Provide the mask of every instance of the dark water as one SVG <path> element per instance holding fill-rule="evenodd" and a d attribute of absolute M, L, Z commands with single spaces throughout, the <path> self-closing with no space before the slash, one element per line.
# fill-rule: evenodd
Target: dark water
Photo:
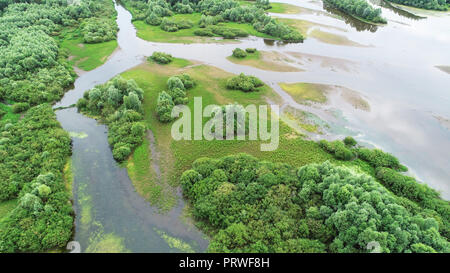
<path fill-rule="evenodd" d="M 319 24 L 313 28 L 342 36 L 363 46 L 347 46 L 325 43 L 310 37 L 302 44 L 273 43 L 253 37 L 242 40 L 241 48 L 253 47 L 259 50 L 274 51 L 281 53 L 293 52 L 318 56 L 339 58 L 351 64 L 350 70 L 334 69 L 315 63 L 301 63 L 292 56 L 290 65 L 302 68 L 305 72 L 272 72 L 235 64 L 225 60 L 237 44 L 170 44 L 146 42 L 136 37 L 136 32 L 131 22 L 131 16 L 122 6 L 117 6 L 119 31 L 118 36 L 119 48 L 104 65 L 79 77 L 75 83 L 75 88 L 67 93 L 55 107 L 71 105 L 83 96 L 83 92 L 139 64 L 154 51 L 164 51 L 178 57 L 201 61 L 231 72 L 251 74 L 263 79 L 285 100 L 284 105 L 312 112 L 324 120 L 333 119 L 347 132 L 354 134 L 359 141 L 370 143 L 394 154 L 411 169 L 411 173 L 442 192 L 444 197 L 450 197 L 450 131 L 435 116 L 450 119 L 450 75 L 436 69 L 435 65 L 450 65 L 450 13 L 433 13 L 419 14 L 420 20 L 415 16 L 381 4 L 384 17 L 388 18 L 388 25 L 372 27 L 347 17 L 337 18 L 335 11 L 324 10 L 321 1 L 286 0 L 282 1 L 307 8 L 314 12 L 277 16 L 310 21 Z M 190 245 L 196 251 L 205 251 L 207 243 L 198 230 L 188 228 L 180 219 L 181 210 L 184 205 L 181 199 L 173 210 L 166 214 L 160 214 L 136 193 L 124 168 L 119 167 L 113 159 L 107 140 L 106 127 L 80 114 L 75 109 L 57 110 L 58 119 L 67 131 L 87 134 L 86 138 L 74 137 L 73 160 L 75 178 L 74 187 L 76 218 L 75 240 L 79 241 L 83 250 L 101 246 L 106 249 L 139 252 L 158 252 L 181 251 L 168 244 L 167 236 L 177 238 Z M 339 85 L 360 92 L 371 104 L 371 112 L 360 111 L 337 103 L 322 106 L 307 106 L 298 104 L 277 85 L 281 82 L 306 82 Z M 330 138 L 342 137 L 337 132 L 326 136 Z M 338 113 L 339 118 L 329 116 L 331 112 Z"/>

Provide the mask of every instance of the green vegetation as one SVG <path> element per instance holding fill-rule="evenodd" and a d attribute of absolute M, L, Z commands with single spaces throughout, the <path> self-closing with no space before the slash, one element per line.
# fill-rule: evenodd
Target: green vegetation
<path fill-rule="evenodd" d="M 161 52 L 156 52 L 155 50 L 152 55 L 147 58 L 148 61 L 153 61 L 159 64 L 167 64 L 171 62 L 172 62 L 173 58 L 172 55 Z"/>
<path fill-rule="evenodd" d="M 157 103 L 156 112 L 161 122 L 169 122 L 173 120 L 171 113 L 174 106 L 188 103 L 188 98 L 186 92 L 189 89 L 195 86 L 195 83 L 188 74 L 183 74 L 170 77 L 167 82 L 168 91 L 163 91 L 159 93 Z"/>
<path fill-rule="evenodd" d="M 14 113 L 12 110 L 12 107 L 9 106 L 2 103 L 0 103 L 0 127 L 3 126 L 8 123 L 14 123 L 18 121 L 19 117 L 19 115 Z"/>
<path fill-rule="evenodd" d="M 450 1 L 448 0 L 397 0 L 389 0 L 387 1 L 392 2 L 398 4 L 409 6 L 426 9 L 431 10 L 446 11 L 447 7 L 450 3 Z"/>
<path fill-rule="evenodd" d="M 273 13 L 292 14 L 297 14 L 301 12 L 303 10 L 299 7 L 294 5 L 283 3 L 270 3 L 270 8 L 266 11 Z"/>
<path fill-rule="evenodd" d="M 374 8 L 364 0 L 325 0 L 324 2 L 350 15 L 367 22 L 376 23 L 380 23 L 384 24 L 388 22 L 385 19 L 381 17 L 381 8 Z"/>
<path fill-rule="evenodd" d="M 0 202 L 0 222 L 3 217 L 4 217 L 17 206 L 17 199 L 11 199 L 11 200 Z"/>
<path fill-rule="evenodd" d="M 401 164 L 397 158 L 390 154 L 378 149 L 370 149 L 359 147 L 354 139 L 350 137 L 346 137 L 343 142 L 338 140 L 331 142 L 323 140 L 319 141 L 319 145 L 325 150 L 341 160 L 349 160 L 357 157 L 371 165 L 375 170 L 375 177 L 388 189 L 398 196 L 405 198 L 414 203 L 414 204 L 407 203 L 407 205 L 413 213 L 421 213 L 434 218 L 438 221 L 440 233 L 447 239 L 450 237 L 450 203 L 441 199 L 439 193 L 424 184 L 418 182 L 413 178 L 400 173 L 408 170 Z M 418 205 L 427 211 L 419 212 Z M 352 155 L 347 157 L 341 155 Z"/>
<path fill-rule="evenodd" d="M 34 3 L 15 3 L 23 1 L 9 1 L 4 3 L 9 5 L 0 7 L 4 10 L 0 20 L 0 81 L 0 100 L 11 100 L 17 102 L 26 102 L 32 105 L 48 102 L 53 102 L 59 99 L 67 88 L 73 83 L 76 75 L 66 59 L 73 53 L 69 51 L 74 48 L 70 42 L 65 41 L 66 35 L 72 29 L 79 29 L 75 32 L 80 35 L 80 42 L 84 38 L 90 42 L 103 41 L 106 36 L 114 38 L 111 31 L 103 31 L 106 25 L 114 24 L 111 29 L 116 28 L 115 23 L 106 11 L 114 8 L 110 0 L 95 1 L 91 0 L 84 0 L 71 5 L 66 1 L 52 0 Z M 95 52 L 96 58 L 105 51 Z M 87 64 L 85 66 L 91 68 L 93 64 Z M 105 19 L 99 17 L 107 17 L 109 21 Z"/>
<path fill-rule="evenodd" d="M 253 76 L 247 76 L 242 73 L 239 75 L 228 79 L 226 86 L 229 89 L 236 90 L 240 90 L 246 92 L 251 92 L 260 90 L 257 88 L 264 86 L 264 83 L 259 79 Z"/>
<path fill-rule="evenodd" d="M 8 212 L 0 221 L 0 252 L 29 252 L 42 251 L 53 248 L 64 247 L 72 234 L 73 214 L 70 199 L 70 195 L 67 191 L 62 175 L 65 164 L 71 152 L 71 141 L 68 134 L 61 128 L 50 105 L 43 104 L 32 108 L 25 114 L 24 118 L 13 124 L 9 123 L 0 127 L 0 201 L 17 200 L 17 206 Z"/>
<path fill-rule="evenodd" d="M 128 158 L 134 148 L 142 143 L 142 139 L 145 132 L 145 125 L 141 122 L 143 118 L 142 114 L 143 112 L 142 106 L 143 92 L 134 80 L 126 80 L 118 76 L 104 84 L 98 85 L 92 89 L 85 92 L 83 97 L 77 103 L 78 109 L 84 113 L 99 118 L 108 125 L 109 131 L 108 140 L 112 148 L 114 158 L 118 161 L 122 161 Z"/>
<path fill-rule="evenodd" d="M 126 0 L 124 2 L 126 7 L 132 12 L 134 20 L 141 20 L 151 26 L 145 27 L 139 21 L 135 22 L 140 37 L 150 39 L 153 41 L 172 41 L 167 37 L 163 38 L 156 28 L 157 27 L 166 32 L 175 33 L 165 36 L 181 37 L 185 38 L 194 36 L 221 37 L 228 39 L 253 35 L 266 37 L 270 36 L 288 42 L 301 42 L 303 39 L 302 35 L 295 30 L 281 23 L 267 15 L 264 10 L 267 1 L 259 1 L 254 5 L 240 5 L 240 2 L 233 0 L 207 0 L 197 1 L 193 0 L 175 1 L 151 0 L 146 3 L 143 1 L 134 1 Z M 173 42 L 180 42 L 176 38 Z"/>
<path fill-rule="evenodd" d="M 247 57 L 247 52 L 239 48 L 237 48 L 233 50 L 232 55 L 233 57 L 238 58 L 243 58 Z"/>
<path fill-rule="evenodd" d="M 347 168 L 334 166 L 328 162 L 308 165 L 298 168 L 286 164 L 263 161 L 246 154 L 238 154 L 224 157 L 219 159 L 199 158 L 192 165 L 192 169 L 184 172 L 180 179 L 184 195 L 192 202 L 194 215 L 202 229 L 213 237 L 208 248 L 212 252 L 368 252 L 367 246 L 370 241 L 378 241 L 382 252 L 449 252 L 450 243 L 439 232 L 439 221 L 424 211 L 413 212 L 397 197 L 368 175 L 356 173 Z"/>
<path fill-rule="evenodd" d="M 81 32 L 83 35 L 83 39 L 85 43 L 97 43 L 109 41 L 116 39 L 117 33 L 118 28 L 114 20 L 115 19 L 103 18 L 89 18 L 84 20 L 81 26 Z"/>
<path fill-rule="evenodd" d="M 326 85 L 317 84 L 309 83 L 279 83 L 280 87 L 290 95 L 292 96 L 295 101 L 299 103 L 303 103 L 306 101 L 310 101 L 319 103 L 323 103 L 327 101 L 326 93 L 327 89 Z"/>

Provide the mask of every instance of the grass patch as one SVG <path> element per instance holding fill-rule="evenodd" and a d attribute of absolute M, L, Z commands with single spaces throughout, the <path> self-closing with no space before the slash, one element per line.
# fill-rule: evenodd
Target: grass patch
<path fill-rule="evenodd" d="M 20 114 L 16 114 L 12 112 L 12 107 L 8 105 L 1 103 L 0 104 L 0 121 L 11 122 L 9 123 L 14 123 L 18 121 L 20 117 Z"/>
<path fill-rule="evenodd" d="M 65 167 L 64 165 L 63 173 L 63 177 L 65 186 L 68 193 L 69 193 L 72 199 L 73 196 L 73 190 L 72 192 L 73 187 L 73 183 L 74 179 L 73 170 L 72 160 L 70 156 L 67 160 Z"/>
<path fill-rule="evenodd" d="M 75 29 L 72 28 L 64 31 L 59 37 L 60 43 L 60 47 L 69 51 L 69 63 L 83 70 L 87 71 L 92 70 L 101 65 L 105 63 L 108 58 L 114 51 L 117 48 L 118 44 L 116 40 L 100 43 L 93 44 L 89 44 L 83 43 L 83 39 L 79 28 Z"/>
<path fill-rule="evenodd" d="M 154 42 L 177 43 L 213 43 L 218 41 L 225 42 L 234 42 L 237 40 L 217 39 L 221 36 L 207 37 L 196 36 L 194 33 L 195 30 L 200 29 L 199 24 L 201 13 L 193 13 L 191 14 L 175 14 L 169 18 L 175 21 L 184 20 L 189 20 L 194 23 L 194 27 L 187 29 L 181 29 L 175 32 L 167 32 L 161 29 L 160 26 L 154 26 L 147 24 L 143 21 L 140 20 L 132 21 L 137 30 L 137 36 L 142 39 Z M 244 30 L 249 33 L 249 35 L 265 38 L 276 39 L 275 37 L 256 31 L 251 24 L 242 24 L 231 22 L 222 23 L 223 26 L 233 28 Z"/>
<path fill-rule="evenodd" d="M 294 100 L 299 103 L 305 103 L 305 101 L 310 101 L 320 103 L 325 103 L 327 100 L 326 96 L 326 92 L 328 88 L 327 85 L 307 83 L 279 83 L 280 87 L 286 92 L 291 95 Z"/>
<path fill-rule="evenodd" d="M 273 13 L 292 14 L 297 14 L 301 12 L 302 10 L 302 8 L 294 5 L 283 3 L 270 3 L 271 8 L 267 10 L 268 12 Z"/>
<path fill-rule="evenodd" d="M 11 200 L 0 202 L 0 220 L 4 217 L 17 206 L 18 199 L 11 199 Z"/>
<path fill-rule="evenodd" d="M 227 57 L 228 60 L 236 64 L 245 65 L 268 71 L 287 72 L 295 72 L 302 71 L 299 69 L 284 63 L 289 60 L 283 55 L 279 53 L 271 51 L 272 52 L 262 51 L 257 51 L 254 53 L 247 53 L 247 56 L 243 58 L 237 58 L 231 55 L 232 56 Z"/>

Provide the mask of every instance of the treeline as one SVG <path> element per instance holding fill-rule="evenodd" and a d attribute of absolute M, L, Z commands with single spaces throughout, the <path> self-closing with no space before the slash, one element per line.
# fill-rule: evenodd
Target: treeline
<path fill-rule="evenodd" d="M 320 164 L 311 164 L 296 168 L 286 164 L 261 161 L 247 154 L 237 154 L 218 159 L 200 158 L 193 163 L 192 169 L 184 172 L 180 179 L 183 193 L 193 205 L 193 215 L 198 221 L 198 225 L 211 236 L 209 252 L 333 252 L 370 252 L 368 244 L 374 241 L 379 242 L 381 252 L 450 252 L 450 245 L 447 239 L 440 235 L 439 222 L 420 208 L 414 213 L 392 193 L 370 176 L 356 173 L 348 168 L 335 166 L 327 162 Z"/>
<path fill-rule="evenodd" d="M 30 109 L 21 120 L 14 124 L 8 123 L 0 127 L 0 202 L 11 199 L 18 198 L 18 205 L 0 221 L 0 252 L 31 252 L 44 251 L 48 249 L 64 247 L 72 235 L 73 217 L 72 205 L 62 175 L 64 167 L 71 152 L 71 141 L 69 135 L 60 126 L 50 105 L 43 104 Z"/>
<path fill-rule="evenodd" d="M 339 10 L 340 10 L 350 15 L 361 18 L 370 22 L 377 23 L 388 23 L 381 15 L 381 8 L 374 8 L 368 3 L 364 0 L 324 0 L 324 3 L 328 4 Z"/>
<path fill-rule="evenodd" d="M 87 18 L 103 15 L 105 11 L 101 8 L 107 3 L 111 4 L 109 0 L 96 1 L 92 0 L 85 0 L 70 4 L 64 0 L 48 0 L 46 1 L 26 1 L 32 3 L 15 3 L 23 1 L 3 1 L 1 5 L 3 13 L 0 19 L 0 74 L 0 100 L 9 100 L 17 102 L 28 102 L 31 106 L 46 102 L 53 102 L 59 99 L 63 94 L 65 89 L 73 83 L 76 75 L 67 61 L 68 53 L 60 50 L 54 38 L 65 27 L 77 27 L 80 20 Z M 104 25 L 93 20 L 85 23 L 83 28 L 85 32 L 85 40 L 90 42 L 99 41 L 116 37 L 109 31 L 103 31 Z M 92 30 L 93 24 L 98 30 Z"/>
<path fill-rule="evenodd" d="M 401 173 L 407 171 L 407 168 L 401 164 L 397 158 L 390 154 L 378 149 L 370 149 L 358 146 L 354 139 L 350 137 L 346 137 L 342 142 L 338 140 L 331 142 L 324 140 L 319 141 L 319 145 L 328 152 L 334 155 L 336 159 L 345 160 L 352 160 L 357 158 L 370 164 L 375 170 L 375 176 L 384 186 L 398 196 L 404 198 L 402 202 L 406 202 L 405 204 L 414 213 L 421 213 L 430 217 L 433 217 L 439 222 L 441 235 L 448 239 L 450 238 L 450 203 L 444 200 L 442 200 L 439 193 L 425 184 L 417 182 L 414 178 L 405 175 Z"/>
<path fill-rule="evenodd" d="M 166 19 L 175 13 L 182 14 L 198 12 L 203 14 L 201 21 L 197 22 L 201 28 L 206 28 L 206 30 L 200 30 L 196 31 L 196 35 L 205 36 L 211 36 L 215 35 L 222 36 L 226 38 L 244 37 L 249 34 L 241 31 L 240 35 L 233 35 L 231 31 L 221 24 L 223 22 L 234 22 L 253 25 L 254 29 L 258 31 L 278 38 L 287 42 L 301 42 L 304 38 L 298 31 L 272 18 L 265 13 L 264 6 L 265 1 L 259 1 L 257 5 L 247 5 L 241 6 L 238 1 L 232 0 L 176 0 L 172 1 L 156 0 L 149 0 L 146 5 L 146 0 L 139 0 L 135 1 L 127 0 L 125 2 L 133 12 L 135 19 L 143 20 L 150 25 L 159 25 L 163 30 L 172 32 L 184 28 L 191 28 L 195 22 L 183 21 L 178 22 Z"/>
<path fill-rule="evenodd" d="M 134 148 L 142 143 L 146 127 L 143 121 L 143 111 L 142 107 L 143 91 L 134 80 L 126 80 L 119 75 L 104 84 L 98 85 L 92 89 L 85 92 L 83 97 L 77 103 L 77 108 L 82 112 L 100 120 L 108 125 L 108 141 L 112 148 L 114 158 L 118 161 L 122 161 L 128 158 Z"/>
<path fill-rule="evenodd" d="M 446 11 L 447 9 L 447 5 L 450 4 L 450 0 L 398 0 L 388 0 L 388 1 L 399 4 L 409 6 L 426 9 L 431 10 Z"/>

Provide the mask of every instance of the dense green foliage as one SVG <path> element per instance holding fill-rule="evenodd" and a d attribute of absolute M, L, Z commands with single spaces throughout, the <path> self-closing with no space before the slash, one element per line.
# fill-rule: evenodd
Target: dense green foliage
<path fill-rule="evenodd" d="M 401 165 L 398 159 L 392 155 L 379 149 L 370 149 L 358 146 L 355 140 L 350 137 L 346 137 L 343 142 L 338 140 L 331 142 L 323 140 L 319 141 L 319 145 L 325 150 L 334 155 L 337 159 L 344 160 L 350 160 L 356 157 L 370 164 L 375 169 L 376 177 L 384 186 L 396 195 L 407 199 L 415 203 L 408 203 L 403 205 L 410 207 L 414 213 L 419 213 L 417 205 L 427 210 L 424 212 L 429 216 L 437 219 L 440 227 L 441 234 L 448 239 L 450 236 L 450 203 L 441 199 L 439 193 L 426 185 L 418 182 L 413 178 L 400 173 L 407 170 L 406 166 Z"/>
<path fill-rule="evenodd" d="M 142 107 L 143 91 L 134 80 L 126 80 L 119 76 L 116 77 L 104 84 L 96 86 L 92 89 L 85 92 L 83 97 L 76 103 L 79 110 L 92 116 L 99 118 L 108 125 L 108 140 L 112 148 L 114 158 L 118 161 L 123 161 L 129 156 L 135 147 L 142 143 L 143 138 L 146 128 L 143 122 L 143 111 Z"/>
<path fill-rule="evenodd" d="M 0 128 L 0 201 L 18 198 L 18 205 L 0 223 L 0 252 L 18 252 L 43 251 L 51 248 L 64 247 L 72 234 L 73 213 L 70 201 L 70 195 L 66 190 L 62 177 L 63 169 L 67 159 L 71 152 L 71 141 L 68 134 L 60 126 L 50 105 L 41 105 L 30 109 L 21 120 L 14 124 L 8 123 Z"/>
<path fill-rule="evenodd" d="M 169 122 L 173 120 L 171 113 L 174 106 L 188 103 L 188 98 L 186 92 L 189 89 L 195 86 L 195 82 L 193 80 L 190 76 L 186 74 L 172 76 L 168 79 L 167 84 L 168 91 L 161 91 L 158 96 L 156 111 L 159 121 L 164 122 Z"/>
<path fill-rule="evenodd" d="M 249 92 L 258 91 L 258 88 L 264 86 L 264 83 L 259 79 L 253 76 L 248 76 L 241 73 L 240 75 L 232 77 L 233 78 L 228 79 L 226 86 L 227 88 L 235 90 L 240 90 L 245 92 Z"/>
<path fill-rule="evenodd" d="M 155 50 L 152 55 L 147 58 L 147 60 L 157 62 L 155 63 L 162 64 L 166 64 L 170 63 L 173 59 L 172 55 L 166 53 L 160 52 L 156 52 Z"/>
<path fill-rule="evenodd" d="M 67 0 L 48 0 L 46 1 L 26 1 L 28 3 L 14 3 L 23 1 L 8 1 L 9 6 L 4 5 L 0 7 L 4 9 L 0 22 L 0 100 L 6 99 L 18 102 L 27 102 L 34 105 L 46 102 L 52 102 L 58 100 L 63 94 L 65 89 L 74 82 L 75 74 L 66 61 L 67 53 L 60 50 L 53 36 L 58 35 L 61 30 L 65 28 L 78 26 L 79 21 L 103 13 L 102 8 L 103 1 L 85 0 L 69 5 Z M 111 36 L 109 31 L 104 32 L 104 24 L 95 19 L 84 24 L 85 40 L 90 42 L 103 41 L 106 36 Z"/>
<path fill-rule="evenodd" d="M 324 2 L 350 15 L 355 16 L 361 18 L 370 22 L 379 23 L 386 23 L 387 21 L 381 17 L 381 8 L 374 8 L 368 3 L 364 0 L 325 0 Z"/>
<path fill-rule="evenodd" d="M 395 196 L 373 178 L 365 174 L 356 173 L 350 169 L 335 166 L 327 162 L 320 164 L 312 164 L 297 168 L 285 164 L 260 161 L 253 157 L 245 154 L 240 154 L 217 159 L 201 158 L 194 162 L 191 170 L 185 171 L 181 177 L 183 193 L 193 204 L 193 214 L 201 227 L 211 235 L 212 239 L 209 246 L 210 252 L 369 252 L 368 243 L 374 241 L 379 242 L 382 252 L 450 252 L 450 244 L 440 233 L 438 220 L 420 209 L 414 212 L 404 205 L 400 197 Z"/>
<path fill-rule="evenodd" d="M 247 52 L 246 51 L 239 48 L 237 48 L 233 50 L 232 55 L 233 57 L 240 58 L 245 58 L 247 56 Z"/>
<path fill-rule="evenodd" d="M 116 38 L 118 28 L 114 20 L 109 18 L 88 18 L 82 23 L 81 27 L 81 31 L 83 35 L 83 39 L 85 43 L 98 43 L 117 39 Z"/>
<path fill-rule="evenodd" d="M 450 1 L 442 0 L 388 0 L 391 2 L 403 5 L 409 6 L 426 9 L 433 10 L 438 10 L 443 11 L 447 10 L 447 6 L 446 5 L 450 3 Z"/>
<path fill-rule="evenodd" d="M 201 19 L 198 23 L 198 26 L 205 29 L 200 29 L 195 31 L 195 35 L 204 36 L 214 36 L 214 34 L 226 38 L 244 37 L 248 35 L 245 31 L 225 27 L 219 23 L 224 22 L 233 22 L 246 24 L 250 24 L 259 32 L 273 36 L 287 42 L 301 42 L 303 39 L 302 35 L 294 29 L 284 24 L 277 21 L 266 14 L 264 9 L 269 7 L 267 1 L 259 1 L 254 5 L 245 5 L 241 6 L 238 1 L 232 0 L 177 0 L 173 1 L 155 0 L 140 0 L 132 1 L 126 1 L 133 10 L 134 15 L 134 19 L 143 20 L 148 24 L 157 26 L 158 25 L 165 31 L 173 32 L 183 28 L 189 28 L 193 26 L 195 22 L 183 21 L 176 22 L 167 18 L 175 13 L 180 14 L 192 13 L 197 12 L 203 15 Z"/>

